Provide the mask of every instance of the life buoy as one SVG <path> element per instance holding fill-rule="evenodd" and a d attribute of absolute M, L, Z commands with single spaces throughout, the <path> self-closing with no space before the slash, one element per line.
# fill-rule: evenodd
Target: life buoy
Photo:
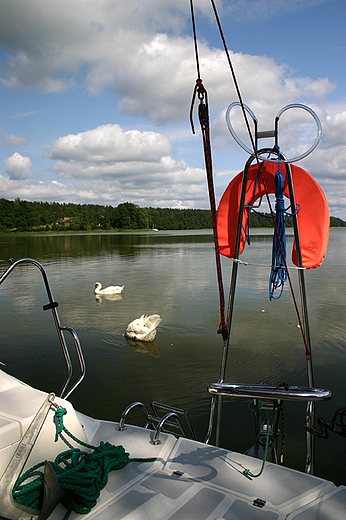
<path fill-rule="evenodd" d="M 325 256 L 328 244 L 330 220 L 328 204 L 323 190 L 309 173 L 296 165 L 291 165 L 292 179 L 296 204 L 300 209 L 297 216 L 303 267 L 308 268 L 314 268 L 320 266 Z M 219 246 L 221 255 L 234 258 L 237 231 L 239 207 L 243 174 L 242 171 L 231 181 L 222 197 L 218 208 L 217 225 Z M 254 204 L 255 200 L 265 195 L 265 190 L 261 175 L 258 176 L 258 164 L 249 166 L 245 200 L 245 204 Z M 268 193 L 275 193 L 275 174 L 278 168 L 278 164 L 264 162 L 262 166 L 262 173 Z M 239 255 L 244 251 L 246 240 L 244 228 L 247 229 L 248 212 L 245 208 L 243 219 L 243 225 Z M 281 170 L 284 177 L 285 184 L 284 195 L 289 198 L 289 191 L 287 183 L 286 170 L 282 165 Z M 292 262 L 297 266 L 296 246 L 294 242 L 292 254 Z M 258 178 L 255 197 L 254 192 L 257 176 Z"/>

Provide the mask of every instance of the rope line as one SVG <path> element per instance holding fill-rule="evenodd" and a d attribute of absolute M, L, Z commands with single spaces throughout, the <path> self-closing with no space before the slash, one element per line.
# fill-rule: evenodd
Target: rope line
<path fill-rule="evenodd" d="M 287 268 L 286 258 L 281 241 L 270 200 L 269 195 L 263 175 L 259 159 L 254 140 L 252 135 L 240 90 L 227 46 L 214 0 L 210 0 L 212 5 L 222 41 L 229 66 L 234 84 L 242 111 L 247 130 L 254 154 L 265 190 L 266 198 L 270 211 L 281 252 L 284 265 L 287 272 L 287 276 L 297 317 L 299 324 L 305 349 L 305 354 L 308 360 L 311 354 L 304 331 L 298 307 L 290 274 Z M 193 134 L 194 132 L 194 127 L 192 119 L 192 113 L 197 91 L 202 92 L 202 86 L 206 95 L 206 93 L 200 78 L 200 71 L 197 44 L 197 37 L 195 27 L 195 22 L 193 8 L 193 0 L 190 0 L 195 46 L 198 78 L 194 90 L 190 111 L 190 118 Z M 229 332 L 225 324 L 223 325 L 224 318 L 222 316 L 219 331 L 223 331 L 223 335 L 227 340 Z M 202 129 L 203 139 L 204 143 L 206 136 L 210 139 L 209 132 L 209 120 L 208 127 L 205 134 Z M 214 233 L 215 251 L 219 250 L 217 237 Z M 210 159 L 210 168 L 211 166 L 211 152 L 209 149 L 208 154 L 208 162 Z M 219 282 L 219 289 L 220 295 L 223 290 Z M 222 306 L 220 296 L 220 309 Z"/>
<path fill-rule="evenodd" d="M 283 292 L 284 284 L 287 279 L 287 266 L 285 261 L 286 255 L 286 235 L 284 197 L 284 178 L 280 168 L 280 161 L 275 176 L 275 181 L 276 213 L 275 220 L 278 231 L 278 234 L 274 233 L 273 237 L 272 258 L 272 265 L 269 284 L 269 296 L 270 300 L 280 298 Z M 275 297 L 274 292 L 279 289 L 279 294 Z M 278 146 L 277 149 L 278 156 L 280 156 L 280 152 Z"/>
<path fill-rule="evenodd" d="M 261 476 L 264 470 L 267 454 L 269 444 L 270 432 L 268 411 L 267 413 L 267 419 L 265 424 L 267 425 L 267 430 L 265 447 L 263 459 L 261 468 L 259 472 L 257 474 L 253 474 L 250 469 L 245 469 L 243 473 L 246 477 L 250 479 L 253 478 L 257 478 Z"/>
<path fill-rule="evenodd" d="M 228 337 L 228 332 L 225 317 L 225 300 L 221 264 L 218 235 L 217 226 L 217 215 L 213 177 L 212 155 L 211 151 L 209 118 L 208 97 L 207 92 L 200 77 L 200 73 L 196 31 L 193 6 L 193 0 L 190 1 L 195 48 L 198 79 L 197 78 L 193 94 L 190 111 L 190 120 L 193 134 L 195 133 L 193 121 L 193 109 L 197 94 L 199 101 L 198 113 L 202 136 L 205 162 L 209 197 L 211 211 L 216 263 L 219 293 L 220 311 L 220 321 L 218 333 L 222 334 L 223 340 L 226 341 Z"/>
<path fill-rule="evenodd" d="M 317 421 L 320 429 L 320 433 L 314 428 L 305 427 L 306 430 L 317 437 L 327 439 L 329 435 L 328 430 L 341 436 L 342 437 L 346 438 L 346 407 L 339 407 L 335 412 L 332 418 L 331 422 L 327 422 L 323 417 L 319 417 Z"/>
<path fill-rule="evenodd" d="M 98 447 L 86 443 L 75 437 L 63 424 L 63 417 L 67 412 L 65 408 L 59 407 L 55 411 L 54 421 L 56 425 L 56 442 L 59 437 L 66 442 L 62 437 L 62 432 L 66 433 L 69 437 L 82 446 L 93 451 L 90 452 L 83 451 L 78 448 L 71 448 L 57 455 L 54 461 L 50 463 L 56 473 L 60 487 L 65 493 L 60 502 L 67 510 L 64 520 L 68 518 L 71 512 L 82 514 L 89 513 L 96 503 L 102 489 L 107 485 L 109 472 L 123 468 L 130 462 L 154 462 L 156 458 L 131 458 L 122 445 L 115 446 L 107 442 L 101 441 Z M 19 477 L 13 489 L 12 493 L 15 500 L 23 505 L 38 509 L 42 507 L 44 492 L 44 472 L 38 470 L 45 465 L 44 461 L 32 467 Z"/>
<path fill-rule="evenodd" d="M 233 262 L 238 263 L 241 265 L 248 266 L 253 266 L 260 267 L 271 268 L 272 266 L 272 264 L 261 264 L 244 261 L 240 259 L 230 258 Z M 290 269 L 297 270 L 306 270 L 306 268 L 305 267 L 293 266 L 295 265 L 291 266 L 290 265 Z"/>
<path fill-rule="evenodd" d="M 259 159 L 248 121 L 246 112 L 232 63 L 229 54 L 225 38 L 222 29 L 220 21 L 215 4 L 214 0 L 210 0 L 212 5 L 222 41 L 231 72 L 234 83 L 242 110 L 246 126 L 257 163 L 260 169 Z M 309 348 L 301 321 L 300 313 L 298 307 L 289 271 L 287 269 L 287 277 L 289 284 L 297 317 L 300 327 L 305 350 L 306 357 L 310 359 L 311 353 Z M 277 234 L 281 250 L 283 245 L 281 244 L 278 231 L 270 201 L 268 191 L 263 176 L 262 172 L 260 172 L 262 181 L 265 189 L 266 198 L 272 217 L 275 229 L 275 233 Z M 285 256 L 283 253 L 283 257 L 286 269 L 287 267 Z"/>

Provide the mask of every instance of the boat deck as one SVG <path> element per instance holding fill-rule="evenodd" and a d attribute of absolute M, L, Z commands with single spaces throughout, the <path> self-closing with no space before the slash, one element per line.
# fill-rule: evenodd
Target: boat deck
<path fill-rule="evenodd" d="M 177 439 L 172 435 L 160 434 L 161 445 L 149 444 L 154 436 L 154 431 L 128 425 L 125 431 L 117 431 L 117 423 L 96 420 L 75 411 L 70 403 L 57 399 L 67 410 L 65 425 L 76 437 L 96 446 L 103 440 L 115 445 L 122 445 L 132 458 L 156 458 L 155 462 L 131 462 L 124 468 L 110 473 L 108 482 L 95 507 L 83 518 L 103 520 L 144 520 L 184 520 L 188 519 L 209 520 L 326 520 L 346 518 L 346 490 L 344 486 L 336 487 L 333 483 L 267 462 L 260 478 L 249 478 L 244 475 L 244 469 L 250 469 L 253 474 L 258 474 L 263 461 L 245 455 L 184 438 Z M 21 437 L 47 394 L 30 387 L 0 371 L 0 473 L 4 470 Z M 55 427 L 52 420 L 54 411 L 50 411 L 25 468 L 45 459 L 52 460 L 55 455 L 66 449 L 62 441 L 54 442 Z M 50 516 L 50 520 L 61 520 L 67 510 L 60 504 Z M 71 520 L 77 518 L 78 514 L 72 513 Z"/>

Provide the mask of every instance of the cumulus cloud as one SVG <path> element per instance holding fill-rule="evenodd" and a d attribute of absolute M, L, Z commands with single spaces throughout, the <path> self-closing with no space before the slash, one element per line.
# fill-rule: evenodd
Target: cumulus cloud
<path fill-rule="evenodd" d="M 161 123 L 184 120 L 186 116 L 193 86 L 196 78 L 196 68 L 191 37 L 182 37 L 183 29 L 190 25 L 188 1 L 181 0 L 173 2 L 154 0 L 146 0 L 145 5 L 139 0 L 129 0 L 125 2 L 106 0 L 85 3 L 80 0 L 61 0 L 59 4 L 38 0 L 13 2 L 4 0 L 0 22 L 0 43 L 12 52 L 8 60 L 8 66 L 2 74 L 2 83 L 10 88 L 38 88 L 46 92 L 61 92 L 81 83 L 93 96 L 111 87 L 120 100 L 120 110 L 127 114 L 141 115 Z M 296 78 L 289 69 L 264 56 L 252 56 L 239 53 L 231 55 L 243 94 L 248 103 L 273 104 L 279 108 L 285 103 L 301 97 L 322 97 L 333 89 L 333 84 L 327 79 Z M 235 95 L 225 61 L 224 52 L 200 42 L 199 48 L 203 78 L 216 108 L 223 108 Z M 205 13 L 211 14 L 209 2 L 198 2 L 198 9 Z M 244 3 L 239 1 L 230 3 L 230 9 L 237 11 L 237 6 Z M 222 6 L 227 10 L 227 1 Z M 291 4 L 303 4 L 297 1 Z M 272 5 L 278 2 L 267 2 Z"/>
<path fill-rule="evenodd" d="M 47 156 L 51 160 L 57 161 L 53 168 L 60 179 L 71 179 L 79 181 L 91 181 L 97 179 L 104 181 L 103 188 L 110 186 L 103 192 L 115 200 L 114 191 L 130 197 L 131 201 L 145 202 L 147 200 L 155 202 L 165 194 L 162 200 L 175 204 L 179 201 L 183 201 L 189 208 L 192 203 L 192 194 L 200 198 L 201 193 L 205 194 L 205 181 L 204 170 L 197 168 L 191 168 L 184 160 L 176 161 L 169 154 L 172 150 L 171 143 L 167 137 L 156 132 L 129 130 L 124 131 L 119 125 L 108 124 L 74 135 L 70 134 L 60 138 L 53 144 Z"/>
<path fill-rule="evenodd" d="M 74 135 L 70 134 L 60 138 L 53 145 L 48 155 L 48 158 L 66 161 L 78 161 L 98 163 L 135 161 L 150 162 L 159 160 L 164 155 L 171 153 L 171 144 L 168 138 L 158 133 L 151 131 L 147 131 L 141 132 L 137 130 L 132 130 L 124 131 L 118 124 L 108 124 Z"/>
<path fill-rule="evenodd" d="M 36 89 L 50 93 L 67 93 L 77 88 L 85 91 L 91 96 L 98 96 L 107 90 L 113 91 L 120 114 L 141 119 L 155 125 L 176 124 L 171 136 L 182 121 L 186 122 L 192 93 L 196 78 L 196 68 L 191 35 L 189 12 L 189 3 L 185 0 L 128 0 L 124 2 L 105 0 L 86 2 L 82 0 L 51 2 L 43 0 L 2 0 L 0 23 L 0 44 L 5 50 L 5 60 L 0 71 L 0 80 L 5 87 L 14 90 Z M 54 163 L 52 169 L 58 180 L 39 183 L 32 181 L 32 165 L 30 159 L 17 153 L 5 160 L 6 168 L 2 188 L 2 196 L 33 199 L 116 204 L 127 199 L 141 205 L 161 205 L 183 207 L 207 207 L 204 171 L 191 166 L 192 160 L 186 152 L 179 156 L 167 136 L 156 131 L 125 130 L 119 125 L 108 124 L 77 133 L 70 133 L 70 128 L 61 131 L 62 136 L 51 145 L 45 158 Z M 305 102 L 315 108 L 323 123 L 323 137 L 317 151 L 305 161 L 308 168 L 318 179 L 327 192 L 329 202 L 337 209 L 338 181 L 341 194 L 341 182 L 345 177 L 345 136 L 346 114 L 343 107 L 332 111 L 323 99 L 336 87 L 329 79 L 299 76 L 286 65 L 266 56 L 259 56 L 229 51 L 243 97 L 259 119 L 260 131 L 272 128 L 275 115 L 283 106 L 294 101 Z M 212 47 L 201 39 L 199 43 L 200 63 L 204 84 L 208 91 L 211 112 L 213 147 L 222 152 L 235 148 L 226 126 L 224 115 L 227 105 L 236 99 L 223 51 Z M 231 13 L 236 19 L 251 15 L 259 20 L 285 10 L 297 10 L 320 3 L 325 0 L 267 0 L 219 0 L 218 6 L 223 14 Z M 301 153 L 314 138 L 314 129 L 296 114 L 286 113 L 280 122 L 281 144 L 287 153 Z M 199 0 L 195 7 L 198 16 L 213 17 L 209 0 Z M 23 138 L 11 134 L 1 142 L 10 146 L 24 144 Z M 241 137 L 246 140 L 240 118 L 236 114 L 235 123 Z M 220 170 L 234 169 L 237 165 L 224 163 Z M 216 168 L 216 181 L 227 178 L 223 170 L 219 176 Z M 12 116 L 19 118 L 34 112 Z M 316 101 L 325 108 L 317 108 Z"/>
<path fill-rule="evenodd" d="M 29 157 L 23 156 L 16 151 L 13 155 L 5 159 L 5 171 L 11 180 L 21 180 L 30 179 L 33 174 L 31 170 L 32 163 Z"/>

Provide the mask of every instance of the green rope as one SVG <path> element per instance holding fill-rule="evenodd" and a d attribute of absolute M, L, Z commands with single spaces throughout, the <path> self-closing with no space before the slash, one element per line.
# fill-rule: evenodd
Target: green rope
<path fill-rule="evenodd" d="M 124 468 L 130 462 L 154 462 L 156 458 L 130 458 L 122 445 L 115 446 L 107 442 L 102 441 L 98 447 L 87 444 L 78 439 L 66 429 L 63 423 L 63 416 L 68 412 L 63 408 L 57 408 L 54 419 L 57 426 L 57 432 L 56 441 L 63 431 L 70 437 L 81 445 L 92 450 L 90 453 L 76 448 L 71 448 L 59 454 L 51 464 L 57 476 L 61 489 L 65 490 L 65 494 L 60 503 L 68 510 L 63 520 L 66 520 L 72 511 L 81 514 L 89 513 L 96 503 L 102 489 L 107 485 L 109 472 L 115 470 Z M 41 509 L 43 498 L 43 487 L 44 473 L 38 469 L 46 464 L 41 462 L 28 470 L 18 479 L 12 491 L 14 499 L 21 504 L 37 509 Z M 23 483 L 29 478 L 29 482 Z"/>
<path fill-rule="evenodd" d="M 267 431 L 265 448 L 263 460 L 261 468 L 258 474 L 253 474 L 250 469 L 245 469 L 243 473 L 246 477 L 251 478 L 257 478 L 261 476 L 264 470 L 267 454 L 268 447 L 269 443 L 269 422 L 268 411 L 267 414 L 267 422 L 266 420 L 267 427 Z"/>
<path fill-rule="evenodd" d="M 253 399 L 248 404 L 248 408 L 253 412 L 259 412 L 261 410 L 263 403 L 261 400 L 258 400 L 258 402 L 256 406 Z"/>

